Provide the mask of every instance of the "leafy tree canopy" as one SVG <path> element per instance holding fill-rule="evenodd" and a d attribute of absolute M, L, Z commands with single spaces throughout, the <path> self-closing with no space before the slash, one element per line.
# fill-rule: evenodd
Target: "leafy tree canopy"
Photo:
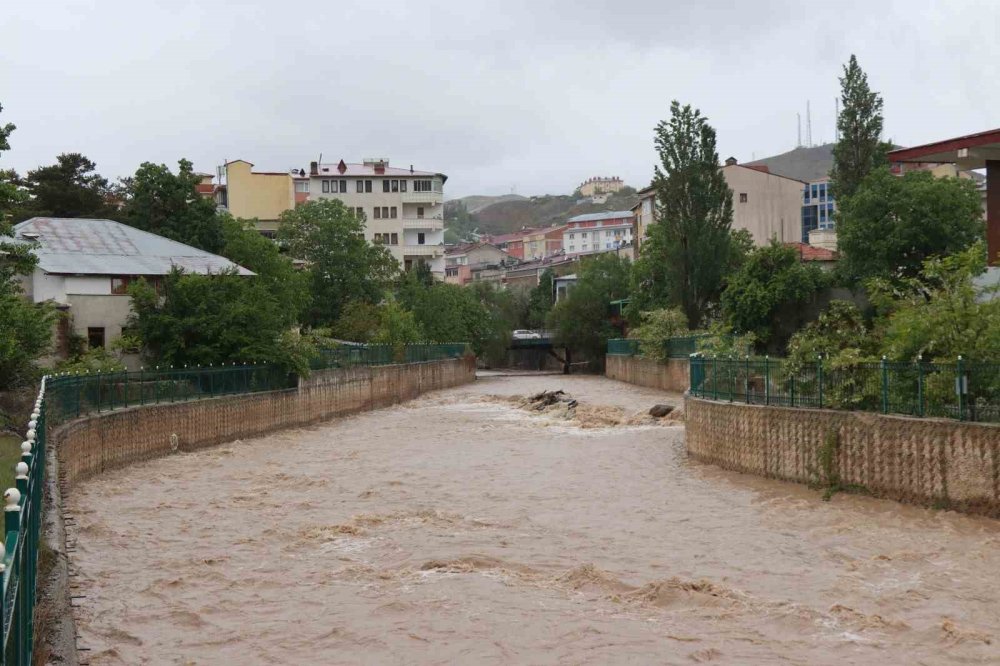
<path fill-rule="evenodd" d="M 666 356 L 666 342 L 670 337 L 683 336 L 689 334 L 687 327 L 687 317 L 681 310 L 674 308 L 652 310 L 641 313 L 641 324 L 629 332 L 629 337 L 640 341 L 643 355 L 658 360 L 664 360 Z"/>
<path fill-rule="evenodd" d="M 544 327 L 546 319 L 554 303 L 554 276 L 551 269 L 546 269 L 539 278 L 539 283 L 530 291 L 527 306 L 527 325 L 532 329 Z"/>
<path fill-rule="evenodd" d="M 838 269 L 847 283 L 854 284 L 870 277 L 914 277 L 920 272 L 923 262 L 930 258 L 962 251 L 983 237 L 984 228 L 979 194 L 971 180 L 952 178 L 937 178 L 925 171 L 908 172 L 901 177 L 893 176 L 886 167 L 875 171 L 864 180 L 853 196 L 840 202 L 837 226 L 838 246 L 843 256 Z"/>
<path fill-rule="evenodd" d="M 122 221 L 132 226 L 214 253 L 221 252 L 224 242 L 221 217 L 217 215 L 215 203 L 201 196 L 196 188 L 201 178 L 193 172 L 191 161 L 181 159 L 177 174 L 172 173 L 168 167 L 147 162 L 142 164 L 133 177 L 123 180 L 123 185 L 126 201 L 122 214 Z"/>
<path fill-rule="evenodd" d="M 96 164 L 79 153 L 66 153 L 58 156 L 56 164 L 29 171 L 22 181 L 29 198 L 20 208 L 16 218 L 22 220 L 37 216 L 50 217 L 81 217 L 100 218 L 109 216 L 113 211 L 108 202 L 110 191 L 108 180 L 96 173 Z"/>
<path fill-rule="evenodd" d="M 636 291 L 642 296 L 640 309 L 680 307 L 686 314 L 690 328 L 697 328 L 706 316 L 712 302 L 718 298 L 729 264 L 733 243 L 730 232 L 732 219 L 732 201 L 731 192 L 719 168 L 715 131 L 699 111 L 674 101 L 671 106 L 671 118 L 656 125 L 655 145 L 660 159 L 653 182 L 657 197 L 656 222 L 648 227 L 648 237 L 636 266 Z"/>
<path fill-rule="evenodd" d="M 380 302 L 398 270 L 398 263 L 386 248 L 368 243 L 363 236 L 364 224 L 338 200 L 326 199 L 308 202 L 282 214 L 277 239 L 286 249 L 289 256 L 306 262 L 312 298 L 304 320 L 313 325 L 331 325 L 339 319 L 347 303 L 358 301 L 372 303 Z"/>
<path fill-rule="evenodd" d="M 727 323 L 738 333 L 753 333 L 757 340 L 766 343 L 776 334 L 788 329 L 788 323 L 797 321 L 801 306 L 813 298 L 817 291 L 827 286 L 829 281 L 823 271 L 814 264 L 801 262 L 795 250 L 776 241 L 772 241 L 770 245 L 756 249 L 750 253 L 741 268 L 730 277 L 726 288 L 722 295 L 722 310 Z"/>
<path fill-rule="evenodd" d="M 610 303 L 628 296 L 627 292 L 630 262 L 612 253 L 605 253 L 581 261 L 575 285 L 566 297 L 554 305 L 548 317 L 548 328 L 554 329 L 557 340 L 568 345 L 574 354 L 581 354 L 592 360 L 602 359 L 606 350 L 607 340 L 618 334 L 610 320 Z"/>
<path fill-rule="evenodd" d="M 880 95 L 869 88 L 867 76 L 858 64 L 856 56 L 852 54 L 848 64 L 844 66 L 844 75 L 840 77 L 841 91 L 841 109 L 837 122 L 840 137 L 833 150 L 834 164 L 830 175 L 835 196 L 840 199 L 852 196 L 866 176 L 874 169 L 886 163 L 886 154 L 892 144 L 883 143 L 881 139 L 883 128 L 883 101 Z"/>

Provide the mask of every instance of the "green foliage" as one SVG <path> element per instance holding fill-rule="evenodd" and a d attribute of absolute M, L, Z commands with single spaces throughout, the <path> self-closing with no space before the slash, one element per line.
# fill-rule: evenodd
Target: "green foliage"
<path fill-rule="evenodd" d="M 133 312 L 129 324 L 142 340 L 147 359 L 158 364 L 202 366 L 246 362 L 271 363 L 293 371 L 306 372 L 312 351 L 307 343 L 289 330 L 291 322 L 288 309 L 275 296 L 264 281 L 228 273 L 217 275 L 188 275 L 175 270 L 163 282 L 162 299 L 144 279 L 130 287 Z"/>
<path fill-rule="evenodd" d="M 54 372 L 81 373 L 100 373 L 120 372 L 126 370 L 126 366 L 118 358 L 102 347 L 89 349 L 79 355 L 61 362 L 54 367 Z"/>
<path fill-rule="evenodd" d="M 222 250 L 224 242 L 221 218 L 217 215 L 214 201 L 201 196 L 196 188 L 201 178 L 193 172 L 191 161 L 181 158 L 177 174 L 172 173 L 166 165 L 157 165 L 149 162 L 143 163 L 132 177 L 123 181 L 126 202 L 122 214 L 122 221 L 132 226 L 217 254 Z"/>
<path fill-rule="evenodd" d="M 1000 299 L 994 294 L 982 294 L 974 287 L 973 278 L 985 271 L 985 254 L 983 243 L 979 242 L 963 252 L 948 257 L 927 259 L 919 276 L 895 285 L 886 280 L 874 280 L 868 283 L 872 298 L 880 312 L 879 325 L 885 330 L 882 350 L 890 359 L 915 360 L 919 357 L 944 362 L 954 362 L 959 355 L 969 361 L 996 362 L 1000 348 Z"/>
<path fill-rule="evenodd" d="M 642 354 L 656 360 L 663 360 L 667 358 L 666 341 L 672 337 L 689 335 L 687 328 L 687 317 L 679 308 L 650 310 L 640 314 L 641 324 L 630 331 L 629 337 L 640 341 Z"/>
<path fill-rule="evenodd" d="M 287 250 L 289 256 L 306 261 L 312 299 L 306 311 L 305 321 L 313 325 L 330 325 L 339 319 L 347 303 L 359 301 L 378 304 L 398 270 L 398 264 L 386 248 L 368 243 L 364 237 L 364 223 L 360 220 L 337 199 L 324 199 L 308 202 L 282 214 L 277 239 Z"/>
<path fill-rule="evenodd" d="M 847 367 L 862 361 L 878 360 L 881 341 L 879 333 L 869 329 L 859 309 L 852 303 L 840 300 L 833 300 L 815 321 L 809 323 L 793 335 L 789 342 L 787 364 L 794 370 L 811 366 L 821 356 L 828 360 L 831 368 Z"/>
<path fill-rule="evenodd" d="M 887 145 L 882 143 L 883 119 L 882 115 L 883 101 L 878 93 L 870 90 L 865 72 L 859 66 L 856 57 L 852 54 L 848 64 L 844 66 L 844 76 L 840 77 L 841 91 L 841 110 L 837 122 L 840 139 L 835 145 L 833 151 L 834 164 L 830 175 L 835 196 L 840 199 L 852 196 L 866 176 L 874 169 L 886 163 Z"/>
<path fill-rule="evenodd" d="M 534 329 L 543 327 L 554 302 L 554 276 L 551 269 L 546 269 L 539 278 L 539 283 L 530 292 L 528 298 L 526 319 L 528 327 Z"/>
<path fill-rule="evenodd" d="M 567 344 L 575 356 L 582 354 L 585 358 L 595 361 L 602 359 L 607 347 L 607 339 L 618 336 L 618 332 L 611 324 L 609 310 L 610 302 L 627 297 L 630 262 L 612 253 L 604 253 L 593 257 L 582 259 L 577 274 L 577 282 L 567 297 L 555 304 L 548 317 L 548 327 L 555 331 L 556 341 Z"/>
<path fill-rule="evenodd" d="M 376 344 L 392 344 L 396 352 L 396 357 L 399 358 L 403 347 L 407 344 L 420 342 L 424 340 L 424 334 L 413 313 L 407 310 L 394 300 L 389 299 L 378 307 L 379 325 L 371 341 Z"/>
<path fill-rule="evenodd" d="M 331 329 L 333 336 L 342 340 L 365 343 L 372 342 L 379 331 L 381 324 L 381 306 L 364 301 L 354 301 L 348 303 L 344 306 L 340 317 Z"/>
<path fill-rule="evenodd" d="M 288 308 L 288 318 L 290 323 L 299 321 L 310 304 L 309 277 L 307 272 L 296 269 L 289 257 L 281 253 L 278 245 L 258 232 L 253 221 L 232 218 L 228 215 L 223 215 L 222 222 L 224 245 L 220 253 L 237 264 L 255 272 L 257 280 L 263 283 L 284 307 Z"/>
<path fill-rule="evenodd" d="M 96 173 L 96 164 L 79 153 L 67 153 L 58 155 L 56 164 L 29 171 L 23 180 L 23 185 L 29 197 L 16 214 L 18 221 L 37 216 L 50 217 L 79 217 L 104 218 L 113 212 L 108 202 L 110 191 L 108 180 Z"/>
<path fill-rule="evenodd" d="M 801 262 L 795 250 L 776 241 L 772 241 L 770 245 L 753 250 L 738 271 L 731 275 L 722 297 L 722 308 L 726 321 L 734 331 L 742 333 L 751 332 L 760 342 L 767 342 L 775 335 L 788 328 L 787 323 L 797 321 L 800 306 L 810 301 L 819 290 L 827 286 L 829 277 L 815 264 Z"/>
<path fill-rule="evenodd" d="M 24 193 L 18 187 L 19 178 L 14 170 L 0 170 L 0 225 L 6 221 L 6 217 L 14 207 L 20 203 L 25 197 Z M 13 123 L 0 124 L 0 155 L 4 151 L 10 150 L 9 137 L 17 127 Z M 0 113 L 3 108 L 0 104 Z"/>
<path fill-rule="evenodd" d="M 685 313 L 691 328 L 697 328 L 705 318 L 711 303 L 719 297 L 730 262 L 733 243 L 731 236 L 732 206 L 731 192 L 718 166 L 715 131 L 698 111 L 674 101 L 671 106 L 671 118 L 657 125 L 655 143 L 661 164 L 656 167 L 653 184 L 657 197 L 657 219 L 649 228 L 633 281 L 638 310 L 679 306 Z"/>
<path fill-rule="evenodd" d="M 913 277 L 919 273 L 924 261 L 931 257 L 940 256 L 962 251 L 983 236 L 980 197 L 971 180 L 952 178 L 936 178 L 927 171 L 914 171 L 897 178 L 885 168 L 874 171 L 862 182 L 853 196 L 840 202 L 837 225 L 838 245 L 843 257 L 838 268 L 848 283 L 855 283 L 870 277 Z"/>

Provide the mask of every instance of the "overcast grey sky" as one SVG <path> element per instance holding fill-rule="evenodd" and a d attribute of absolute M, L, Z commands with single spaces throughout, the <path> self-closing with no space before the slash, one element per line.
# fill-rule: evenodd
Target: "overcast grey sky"
<path fill-rule="evenodd" d="M 618 175 L 634 186 L 649 182 L 655 157 L 651 132 L 674 98 L 701 108 L 718 131 L 720 157 L 732 154 L 744 161 L 790 150 L 796 142 L 796 116 L 811 99 L 814 143 L 833 139 L 839 69 L 853 51 L 885 100 L 886 137 L 906 146 L 1000 126 L 1000 2 L 985 0 L 853 2 L 609 0 L 480 2 L 312 1 L 34 1 L 6 2 L 0 21 L 0 121 L 18 125 L 0 167 L 23 170 L 50 163 L 61 152 L 83 152 L 110 178 L 130 174 L 143 160 L 169 163 L 185 156 L 207 172 L 226 159 L 244 158 L 266 171 L 306 166 L 322 152 L 325 162 L 383 156 L 400 165 L 448 173 L 447 195 L 567 193 L 591 175 Z"/>

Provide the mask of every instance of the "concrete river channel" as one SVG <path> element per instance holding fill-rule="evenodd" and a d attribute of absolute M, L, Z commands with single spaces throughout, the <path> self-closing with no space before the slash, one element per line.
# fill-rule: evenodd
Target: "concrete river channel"
<path fill-rule="evenodd" d="M 71 563 L 83 602 L 74 612 L 89 664 L 692 664 L 1000 664 L 1000 522 L 839 493 L 826 503 L 815 489 L 723 471 L 687 460 L 682 422 L 643 416 L 654 403 L 680 404 L 681 397 L 597 377 L 481 376 L 474 384 L 432 393 L 402 405 L 256 439 L 163 458 L 105 474 L 74 489 L 66 508 L 76 516 L 76 548 Z M 542 412 L 525 409 L 516 399 L 545 389 L 562 389 L 580 402 L 574 411 L 562 403 Z"/>

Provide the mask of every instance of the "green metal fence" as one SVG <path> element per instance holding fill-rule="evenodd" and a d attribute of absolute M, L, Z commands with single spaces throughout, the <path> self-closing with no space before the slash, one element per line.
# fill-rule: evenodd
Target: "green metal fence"
<path fill-rule="evenodd" d="M 635 339 L 608 339 L 607 354 L 612 355 L 643 356 L 651 356 L 659 358 L 687 358 L 698 350 L 701 344 L 714 336 L 708 334 L 698 334 L 700 335 L 672 337 L 656 343 L 657 349 L 650 349 L 650 343 Z"/>
<path fill-rule="evenodd" d="M 824 408 L 867 411 L 924 417 L 950 418 L 965 421 L 1000 422 L 1000 363 L 971 363 L 958 358 L 955 363 L 905 362 L 879 362 L 859 363 L 846 367 L 832 367 L 828 361 L 820 359 L 804 364 L 769 358 L 707 358 L 695 355 L 690 360 L 690 395 L 697 397 L 734 402 L 808 408 Z"/>
<path fill-rule="evenodd" d="M 4 493 L 4 515 L 5 535 L 0 560 L 2 568 L 2 606 L 0 610 L 0 623 L 2 627 L 2 664 L 9 665 L 27 666 L 31 664 L 33 647 L 33 612 L 36 595 L 36 582 L 41 523 L 42 496 L 45 473 L 47 381 L 43 379 L 31 416 L 27 437 L 21 448 L 22 456 L 15 470 L 15 486 Z"/>
<path fill-rule="evenodd" d="M 421 362 L 460 358 L 467 353 L 468 347 L 467 343 L 419 343 L 403 345 L 344 345 L 334 348 L 320 350 L 319 355 L 312 360 L 309 366 L 313 369 L 322 369 L 362 365 L 366 366 Z"/>
<path fill-rule="evenodd" d="M 51 424 L 93 413 L 98 413 L 118 408 L 160 403 L 202 399 L 225 395 L 277 390 L 292 388 L 297 384 L 297 376 L 270 365 L 247 364 L 188 368 L 159 367 L 127 372 L 68 374 L 49 377 L 49 416 Z"/>

